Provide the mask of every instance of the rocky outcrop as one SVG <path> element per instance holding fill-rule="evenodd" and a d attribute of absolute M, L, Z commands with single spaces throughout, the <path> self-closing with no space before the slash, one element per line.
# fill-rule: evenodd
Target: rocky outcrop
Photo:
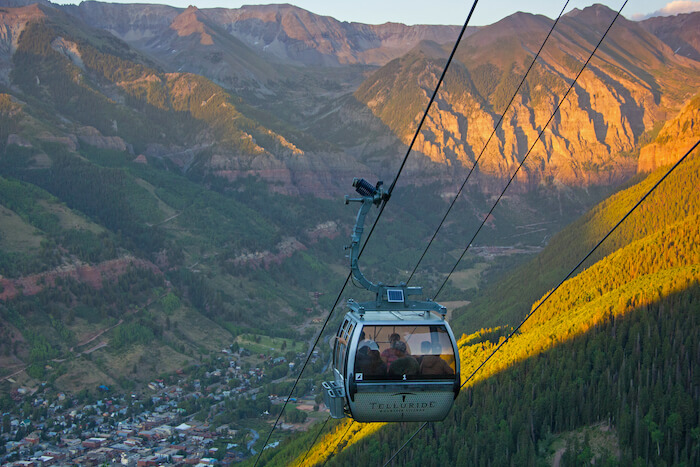
<path fill-rule="evenodd" d="M 142 269 L 148 269 L 156 273 L 160 273 L 159 269 L 151 262 L 133 257 L 126 257 L 107 261 L 94 265 L 85 264 L 69 265 L 47 272 L 27 276 L 17 279 L 8 279 L 0 277 L 0 287 L 1 285 L 0 301 L 11 300 L 21 293 L 26 296 L 35 295 L 48 287 L 55 287 L 58 278 L 71 278 L 88 285 L 95 289 L 101 289 L 104 280 L 112 281 L 126 272 L 129 267 L 134 267 Z"/>
<path fill-rule="evenodd" d="M 78 147 L 78 140 L 75 135 L 59 136 L 46 131 L 39 133 L 36 137 L 41 141 L 53 143 L 57 143 L 67 147 L 71 151 L 76 151 Z"/>
<path fill-rule="evenodd" d="M 116 136 L 103 136 L 95 127 L 85 126 L 78 129 L 77 136 L 81 142 L 102 149 L 108 149 L 120 151 L 129 151 L 130 149 L 129 145 L 120 137 Z"/>
<path fill-rule="evenodd" d="M 28 22 L 34 20 L 45 17 L 45 14 L 37 4 L 15 8 L 0 8 L 0 83 L 9 83 L 9 73 L 11 69 L 11 57 L 17 48 L 19 37 Z"/>
<path fill-rule="evenodd" d="M 319 224 L 307 231 L 307 235 L 311 242 L 315 242 L 322 238 L 327 238 L 331 239 L 337 237 L 340 233 L 340 229 L 338 223 L 334 221 L 328 221 Z"/>
<path fill-rule="evenodd" d="M 638 164 L 638 172 L 650 172 L 659 167 L 672 164 L 679 160 L 700 138 L 700 95 L 697 95 L 686 104 L 678 115 L 663 126 L 654 142 L 641 148 Z"/>
<path fill-rule="evenodd" d="M 272 191 L 288 195 L 312 194 L 324 198 L 336 196 L 343 192 L 344 188 L 339 185 L 340 180 L 347 182 L 359 173 L 370 175 L 374 171 L 364 165 L 346 157 L 341 153 L 311 153 L 286 157 L 268 153 L 252 158 L 243 158 L 233 155 L 219 154 L 212 157 L 206 166 L 206 170 L 218 177 L 225 178 L 230 181 L 248 177 L 259 177 L 269 183 Z"/>
<path fill-rule="evenodd" d="M 28 141 L 27 141 L 20 136 L 16 134 L 9 134 L 8 137 L 7 141 L 7 145 L 16 145 L 21 147 L 30 148 L 32 147 L 32 144 Z"/>
<path fill-rule="evenodd" d="M 25 26 L 30 21 L 45 17 L 45 15 L 37 3 L 32 5 L 16 8 L 0 8 L 0 53 L 4 56 L 10 56 L 16 50 L 19 37 Z"/>
<path fill-rule="evenodd" d="M 261 267 L 267 269 L 271 266 L 281 264 L 285 259 L 289 258 L 297 251 L 308 249 L 294 237 L 284 238 L 277 246 L 276 252 L 267 251 L 249 252 L 244 253 L 231 260 L 234 265 L 251 267 L 256 269 Z"/>
<path fill-rule="evenodd" d="M 85 71 L 85 67 L 77 44 L 64 38 L 59 36 L 52 41 L 51 46 L 53 49 L 65 56 L 74 64 Z"/>
<path fill-rule="evenodd" d="M 176 17 L 170 25 L 170 29 L 171 29 L 177 32 L 178 36 L 188 36 L 194 34 L 199 35 L 199 42 L 203 45 L 212 45 L 213 41 L 212 37 L 205 24 L 199 19 L 198 10 L 195 6 L 190 6 L 181 14 Z"/>
<path fill-rule="evenodd" d="M 307 250 L 307 246 L 302 243 L 294 237 L 287 237 L 280 242 L 276 247 L 274 252 L 270 251 L 245 252 L 230 261 L 233 265 L 251 267 L 256 269 L 261 267 L 267 269 L 272 266 L 281 264 L 285 260 L 291 257 L 295 252 Z M 340 233 L 338 224 L 334 221 L 329 221 L 321 223 L 306 231 L 307 242 L 312 244 L 317 242 L 322 238 L 336 238 Z"/>

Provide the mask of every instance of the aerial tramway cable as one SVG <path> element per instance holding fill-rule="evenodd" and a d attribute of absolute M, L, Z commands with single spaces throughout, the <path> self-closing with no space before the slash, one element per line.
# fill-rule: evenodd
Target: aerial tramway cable
<path fill-rule="evenodd" d="M 569 0 L 566 0 L 565 4 L 557 17 L 523 77 L 488 139 L 457 194 L 448 209 L 415 267 L 408 280 L 410 281 L 445 220 L 470 177 L 475 167 L 503 119 L 531 70 L 562 15 L 568 5 Z M 445 73 L 461 39 L 462 34 L 460 34 L 444 71 L 430 101 L 411 143 L 411 148 L 415 141 L 429 109 L 435 97 L 440 84 L 444 78 Z M 317 434 L 306 453 L 302 461 L 302 464 L 306 459 L 310 451 L 313 447 L 318 437 L 323 430 L 328 420 L 328 418 Z M 464 32 L 476 5 L 475 3 L 472 8 L 463 28 L 462 32 Z M 410 146 L 399 171 L 399 175 L 405 163 L 411 149 Z M 391 187 L 392 190 L 398 178 L 398 174 Z M 376 223 L 376 219 L 372 229 L 373 230 Z"/>
<path fill-rule="evenodd" d="M 314 446 L 319 436 L 323 431 L 326 425 L 331 418 L 330 413 L 324 422 L 311 443 L 312 448 Z M 303 465 L 307 457 L 310 452 L 310 449 L 306 451 L 306 452 L 303 459 L 302 459 L 300 464 Z"/>
<path fill-rule="evenodd" d="M 564 5 L 551 27 L 548 33 L 512 96 L 490 135 L 468 173 L 464 181 L 452 200 L 442 219 L 415 266 L 406 283 L 410 282 L 435 239 L 437 235 L 462 192 L 477 165 L 504 118 L 515 98 L 516 97 L 548 40 L 555 28 L 559 20 L 568 6 L 569 0 L 566 0 Z"/>
<path fill-rule="evenodd" d="M 473 378 L 476 374 L 510 339 L 525 323 L 562 285 L 567 280 L 578 270 L 581 266 L 602 244 L 650 195 L 679 165 L 685 161 L 689 156 L 700 144 L 699 139 L 639 200 L 579 262 L 545 297 L 534 309 L 529 312 L 521 322 L 492 352 L 471 374 L 462 385 L 463 386 Z M 401 447 L 384 465 L 388 465 L 412 440 L 427 424 L 427 422 L 421 425 Z M 617 18 L 618 18 L 627 1 L 625 1 L 586 63 L 577 77 L 578 78 L 585 67 L 588 63 Z"/>
<path fill-rule="evenodd" d="M 350 430 L 355 421 L 353 419 L 348 425 L 348 426 L 342 437 L 341 437 L 333 451 L 334 452 L 342 442 Z M 328 456 L 322 465 L 323 466 L 325 466 L 327 462 L 330 458 L 332 456 Z"/>
<path fill-rule="evenodd" d="M 699 139 L 641 198 L 608 232 L 577 264 L 544 298 L 535 308 L 528 313 L 525 317 L 491 353 L 470 375 L 464 382 L 462 386 L 472 379 L 476 374 L 513 336 L 525 323 L 575 272 L 602 244 L 647 198 L 687 157 L 700 145 Z M 429 422 L 424 422 L 401 447 L 383 466 L 386 467 L 412 440 Z"/>
<path fill-rule="evenodd" d="M 459 34 L 452 51 L 447 61 L 433 93 L 400 166 L 395 177 L 387 191 L 387 196 L 380 208 L 380 210 L 367 236 L 359 254 L 361 255 L 381 216 L 406 163 L 415 142 L 439 89 L 468 25 L 477 4 L 479 0 L 474 0 L 473 4 L 465 22 Z M 255 467 L 258 463 L 266 446 L 294 392 L 319 340 L 333 313 L 352 275 L 351 271 L 346 278 L 344 283 L 338 295 L 314 341 L 313 346 L 310 348 L 304 363 L 279 413 L 275 422 L 272 427 L 254 464 Z"/>

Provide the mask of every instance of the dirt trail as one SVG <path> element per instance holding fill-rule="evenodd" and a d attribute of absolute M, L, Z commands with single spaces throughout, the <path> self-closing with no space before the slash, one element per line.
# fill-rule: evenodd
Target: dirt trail
<path fill-rule="evenodd" d="M 0 381 L 3 381 L 19 374 L 23 372 L 26 368 L 26 365 L 19 370 L 9 375 L 8 375 L 1 377 L 0 376 Z"/>
<path fill-rule="evenodd" d="M 116 324 L 110 327 L 104 329 L 100 331 L 92 337 L 70 348 L 70 351 L 73 352 L 76 347 L 81 347 L 86 345 L 93 341 L 104 334 L 106 332 L 118 326 L 123 323 L 123 319 L 120 319 Z M 78 352 L 81 353 L 89 353 L 97 349 L 91 349 L 84 352 Z"/>

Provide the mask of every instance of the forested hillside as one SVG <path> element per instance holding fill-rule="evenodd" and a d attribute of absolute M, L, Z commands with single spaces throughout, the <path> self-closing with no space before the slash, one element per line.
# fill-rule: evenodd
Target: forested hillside
<path fill-rule="evenodd" d="M 697 415 L 700 408 L 695 373 L 700 355 L 695 337 L 700 330 L 700 249 L 698 242 L 700 159 L 696 151 L 636 212 L 598 256 L 598 260 L 562 286 L 473 379 L 458 398 L 456 406 L 444 422 L 428 425 L 396 459 L 400 465 L 534 464 L 557 457 L 568 465 L 592 461 L 617 464 L 695 464 L 699 462 Z M 664 172 L 666 167 L 602 203 L 567 229 L 530 264 L 520 270 L 522 281 L 546 271 L 561 278 Z M 307 463 L 349 464 L 380 463 L 389 458 L 417 428 L 419 424 L 384 425 L 344 422 L 320 437 L 306 459 Z M 504 338 L 509 327 L 463 336 L 459 343 L 464 377 L 470 374 Z M 310 447 L 310 434 L 267 458 L 275 465 L 301 461 Z M 498 294 L 517 293 L 521 289 L 495 288 Z"/>
<path fill-rule="evenodd" d="M 132 161 L 129 153 L 84 146 L 74 154 L 58 143 L 44 143 L 30 147 L 8 146 L 0 168 L 0 202 L 5 220 L 0 231 L 0 271 L 3 287 L 2 317 L 14 337 L 3 343 L 4 353 L 41 367 L 50 359 L 69 356 L 68 349 L 100 330 L 125 322 L 110 334 L 110 351 L 115 359 L 128 343 L 149 343 L 137 353 L 153 356 L 153 347 L 166 346 L 182 357 L 152 368 L 156 373 L 174 371 L 195 357 L 228 345 L 244 328 L 269 335 L 296 331 L 276 328 L 273 322 L 259 319 L 283 311 L 297 317 L 308 308 L 308 292 L 322 288 L 321 277 L 334 278 L 329 267 L 336 258 L 328 252 L 337 249 L 339 224 L 346 221 L 333 213 L 333 204 L 323 201 L 303 202 L 270 193 L 255 181 L 239 185 L 239 191 L 230 194 L 210 190 L 173 172 Z M 30 332 L 51 342 L 52 355 L 35 354 L 38 343 L 25 338 Z M 125 262 L 137 268 L 120 282 L 124 267 L 110 268 L 110 261 Z M 171 293 L 178 298 L 176 309 L 168 310 L 158 304 Z M 307 224 L 297 225 L 291 220 L 303 209 L 308 209 Z M 131 323 L 153 331 L 139 337 Z M 126 386 L 152 375 L 144 365 L 142 374 Z M 94 281 L 82 271 L 86 268 L 98 274 Z M 315 258 L 327 255 L 332 261 L 320 264 Z M 126 370 L 110 368 L 115 379 Z M 275 280 L 290 284 L 287 288 L 275 287 Z M 211 336 L 201 342 L 204 330 Z M 58 376 L 67 370 L 57 366 Z M 91 385 L 90 381 L 79 380 L 81 385 Z M 128 337 L 121 342 L 117 332 Z M 51 301 L 51 308 L 39 305 Z M 202 327 L 194 336 L 190 331 Z M 311 316 L 300 319 L 302 325 Z M 32 309 L 31 316 L 22 310 Z M 198 326 L 184 325 L 194 321 Z"/>

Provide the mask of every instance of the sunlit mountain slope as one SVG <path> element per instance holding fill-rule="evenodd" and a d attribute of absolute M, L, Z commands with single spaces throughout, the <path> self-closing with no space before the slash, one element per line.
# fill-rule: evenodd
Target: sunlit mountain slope
<path fill-rule="evenodd" d="M 565 283 L 470 382 L 445 422 L 429 425 L 396 460 L 403 465 L 463 464 L 495 461 L 531 464 L 545 459 L 556 446 L 564 446 L 559 455 L 577 456 L 587 447 L 590 458 L 626 462 L 696 462 L 694 418 L 700 406 L 693 377 L 698 367 L 698 344 L 695 340 L 700 324 L 700 240 L 698 226 L 700 211 L 700 153 L 696 152 L 665 181 L 598 256 L 598 261 Z M 418 428 L 418 424 L 392 425 L 342 423 L 322 436 L 305 461 L 310 464 L 383 463 Z M 537 262 L 546 262 L 558 271 L 566 271 L 666 172 L 664 167 L 637 184 L 607 200 L 561 233 L 530 267 L 537 272 Z M 460 346 L 464 377 L 470 374 L 504 337 L 508 327 L 461 337 Z M 274 464 L 300 460 L 306 455 L 310 436 L 266 456 Z M 614 447 L 607 448 L 567 433 L 603 425 Z M 512 290 L 504 286 L 495 293 L 508 294 Z M 521 280 L 531 277 L 524 268 Z M 468 308 L 460 319 L 468 320 Z"/>

